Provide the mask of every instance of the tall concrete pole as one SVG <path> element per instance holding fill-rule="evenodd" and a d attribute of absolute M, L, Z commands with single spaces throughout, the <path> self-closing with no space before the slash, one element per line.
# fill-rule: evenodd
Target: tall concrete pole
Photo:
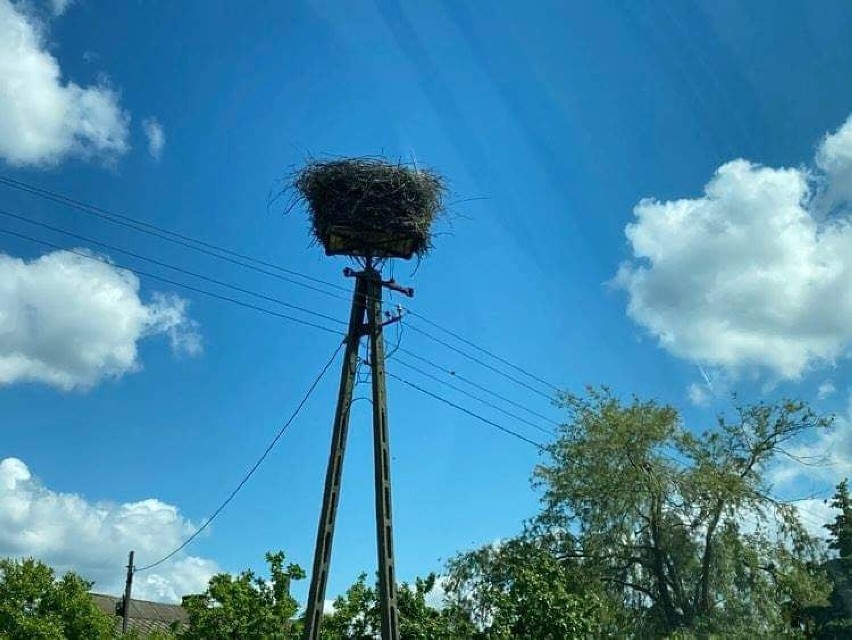
<path fill-rule="evenodd" d="M 357 367 L 360 338 L 363 333 L 367 296 L 367 284 L 364 278 L 357 277 L 349 323 L 331 444 L 326 476 L 321 514 L 318 527 L 312 573 L 306 612 L 304 640 L 320 640 L 320 632 L 332 547 L 349 423 L 350 411 Z"/>
<path fill-rule="evenodd" d="M 387 405 L 382 310 L 382 285 L 379 273 L 369 268 L 367 272 L 368 292 L 368 332 L 370 344 L 370 357 L 373 403 L 375 498 L 379 578 L 379 598 L 382 640 L 399 640 L 399 626 L 393 538 L 390 465 L 390 455 L 388 435 Z"/>

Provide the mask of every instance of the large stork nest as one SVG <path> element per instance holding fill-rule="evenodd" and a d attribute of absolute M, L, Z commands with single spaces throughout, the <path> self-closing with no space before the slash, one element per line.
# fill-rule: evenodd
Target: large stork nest
<path fill-rule="evenodd" d="M 440 175 L 428 169 L 392 162 L 382 158 L 355 158 L 322 162 L 313 160 L 295 173 L 292 183 L 300 199 L 308 204 L 313 234 L 328 254 L 375 258 L 424 256 L 431 247 L 431 225 L 443 209 L 444 181 Z"/>

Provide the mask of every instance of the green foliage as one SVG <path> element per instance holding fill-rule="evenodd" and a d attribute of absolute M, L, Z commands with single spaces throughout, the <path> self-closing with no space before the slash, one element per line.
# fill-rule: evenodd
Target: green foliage
<path fill-rule="evenodd" d="M 374 631 L 379 627 L 379 615 L 376 600 L 376 590 L 366 585 L 366 574 L 361 574 L 356 582 L 347 590 L 345 594 L 334 599 L 334 612 L 324 616 L 321 627 L 323 640 L 360 640 L 364 638 L 372 638 Z"/>
<path fill-rule="evenodd" d="M 590 389 L 585 397 L 566 393 L 561 400 L 570 418 L 549 450 L 550 461 L 535 470 L 536 485 L 543 489 L 543 509 L 530 531 L 557 557 L 581 569 L 587 578 L 604 585 L 614 606 L 622 607 L 634 637 L 669 637 L 677 633 L 695 633 L 702 637 L 781 637 L 794 631 L 788 611 L 822 602 L 828 591 L 824 580 L 812 567 L 819 557 L 816 541 L 806 532 L 793 505 L 772 499 L 763 474 L 788 441 L 810 430 L 826 427 L 831 420 L 816 415 L 802 402 L 738 406 L 733 420 L 720 418 L 715 428 L 697 435 L 685 429 L 675 408 L 635 399 L 625 405 L 606 389 Z"/>
<path fill-rule="evenodd" d="M 840 511 L 828 528 L 831 560 L 801 524 L 795 507 L 771 497 L 764 473 L 793 438 L 831 424 L 799 401 L 739 406 L 731 419 L 720 417 L 714 428 L 698 434 L 686 429 L 674 408 L 636 399 L 625 404 L 605 389 L 591 389 L 583 397 L 567 393 L 560 399 L 569 416 L 543 463 L 534 470 L 534 484 L 542 490 L 542 511 L 530 522 L 522 536 L 459 555 L 449 562 L 441 607 L 426 604 L 438 591 L 434 574 L 398 587 L 398 610 L 402 640 L 548 640 L 602 638 L 697 640 L 740 638 L 809 638 L 829 640 L 852 637 L 852 502 L 846 481 L 839 484 L 831 505 Z M 190 623 L 174 634 L 162 633 L 159 640 L 279 640 L 300 638 L 299 604 L 289 595 L 290 582 L 306 576 L 280 552 L 266 555 L 270 576 L 267 580 L 249 571 L 213 576 L 205 593 L 184 600 Z M 51 569 L 33 560 L 0 562 L 0 638 L 6 640 L 110 639 L 113 620 L 98 611 L 87 592 L 90 585 L 72 573 L 56 580 Z M 334 611 L 323 618 L 322 640 L 371 640 L 379 636 L 378 590 L 362 575 L 334 604 Z"/>
<path fill-rule="evenodd" d="M 112 619 L 98 609 L 88 592 L 92 585 L 70 571 L 57 580 L 53 570 L 42 562 L 32 559 L 17 560 L 3 559 L 0 563 L 0 638 L 11 640 L 96 640 L 112 638 Z"/>
<path fill-rule="evenodd" d="M 837 486 L 835 494 L 832 499 L 830 506 L 840 511 L 833 522 L 824 526 L 830 532 L 829 547 L 837 552 L 839 559 L 852 561 L 852 499 L 849 494 L 848 479 L 844 479 Z"/>
<path fill-rule="evenodd" d="M 397 597 L 401 640 L 455 640 L 474 637 L 474 628 L 453 606 L 437 609 L 427 605 L 427 597 L 436 587 L 436 576 L 432 574 L 425 578 L 417 578 L 413 585 L 402 583 L 398 588 Z M 371 640 L 378 637 L 380 629 L 380 616 L 377 589 L 366 585 L 366 574 L 362 574 L 348 590 L 334 601 L 334 612 L 325 616 L 322 625 L 322 640 Z"/>
<path fill-rule="evenodd" d="M 289 594 L 290 581 L 305 578 L 305 572 L 297 565 L 284 566 L 284 552 L 265 554 L 270 571 L 270 580 L 259 577 L 249 570 L 243 572 L 236 576 L 224 573 L 211 577 L 206 593 L 186 599 L 184 605 L 189 616 L 189 624 L 176 635 L 181 640 L 231 640 L 235 638 L 242 640 L 281 640 L 298 637 L 298 630 L 292 622 L 299 605 Z"/>
<path fill-rule="evenodd" d="M 476 637 L 492 639 L 560 640 L 564 638 L 584 638 L 602 632 L 605 619 L 605 599 L 593 586 L 584 581 L 582 575 L 569 564 L 562 562 L 547 549 L 530 540 L 516 539 L 457 556 L 449 562 L 450 575 L 446 586 L 454 606 L 465 614 L 480 631 Z"/>
<path fill-rule="evenodd" d="M 821 640 L 840 640 L 852 637 L 852 498 L 849 493 L 848 483 L 845 478 L 838 486 L 830 504 L 840 512 L 833 521 L 824 527 L 831 533 L 827 545 L 838 555 L 825 562 L 822 566 L 831 584 L 832 589 L 827 606 L 805 608 L 801 613 L 800 618 L 804 626 L 812 631 L 810 636 Z"/>

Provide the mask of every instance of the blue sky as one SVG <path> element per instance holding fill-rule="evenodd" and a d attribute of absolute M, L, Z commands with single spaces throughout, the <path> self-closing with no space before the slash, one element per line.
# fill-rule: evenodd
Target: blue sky
<path fill-rule="evenodd" d="M 852 193 L 852 88 L 851 10 L 844 3 L 696 2 L 675 3 L 535 3 L 415 2 L 168 3 L 0 2 L 0 159 L 4 175 L 348 287 L 343 260 L 327 258 L 308 238 L 306 212 L 268 201 L 306 156 L 386 154 L 433 167 L 447 176 L 451 191 L 434 252 L 419 265 L 398 262 L 392 275 L 418 292 L 410 308 L 570 391 L 591 383 L 676 404 L 695 428 L 707 427 L 735 389 L 746 399 L 795 395 L 839 416 L 838 429 L 806 447 L 831 448 L 833 466 L 821 469 L 776 468 L 777 490 L 787 498 L 826 493 L 850 466 L 848 353 L 852 335 L 848 215 Z M 212 285 L 0 215 L 0 228 L 108 256 L 132 274 L 1 233 L 0 292 L 0 332 L 0 411 L 4 417 L 3 472 L 8 539 L 0 541 L 3 554 L 35 554 L 93 576 L 104 590 L 119 586 L 126 552 L 133 545 L 140 564 L 156 560 L 216 506 L 260 453 L 336 347 L 336 337 L 149 279 L 140 270 L 232 295 Z M 534 449 L 392 380 L 389 385 L 398 574 L 404 579 L 435 570 L 457 550 L 514 534 L 537 507 L 528 479 L 538 457 Z M 260 567 L 265 550 L 284 548 L 291 560 L 310 567 L 338 377 L 336 365 L 279 446 L 233 504 L 187 552 L 138 584 L 141 595 L 169 599 L 200 586 L 210 571 Z M 0 185 L 0 208 L 345 320 L 349 303 L 205 256 Z M 369 403 L 355 403 L 329 596 L 375 567 Z M 418 334 L 413 316 L 402 345 L 558 421 L 561 415 L 547 401 Z M 389 369 L 535 439 L 542 435 L 390 361 Z M 826 516 L 818 500 L 810 500 L 810 521 Z"/>

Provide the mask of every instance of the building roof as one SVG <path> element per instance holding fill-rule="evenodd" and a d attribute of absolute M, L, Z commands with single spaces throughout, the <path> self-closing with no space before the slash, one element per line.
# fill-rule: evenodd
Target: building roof
<path fill-rule="evenodd" d="M 131 603 L 128 624 L 128 629 L 137 631 L 145 636 L 155 630 L 168 631 L 175 622 L 180 626 L 187 623 L 188 615 L 181 605 L 161 603 L 143 600 L 131 599 Z M 110 595 L 92 593 L 91 595 L 95 603 L 101 611 L 115 617 L 116 627 L 120 629 L 122 617 L 116 614 L 116 604 L 121 602 L 122 598 Z"/>

